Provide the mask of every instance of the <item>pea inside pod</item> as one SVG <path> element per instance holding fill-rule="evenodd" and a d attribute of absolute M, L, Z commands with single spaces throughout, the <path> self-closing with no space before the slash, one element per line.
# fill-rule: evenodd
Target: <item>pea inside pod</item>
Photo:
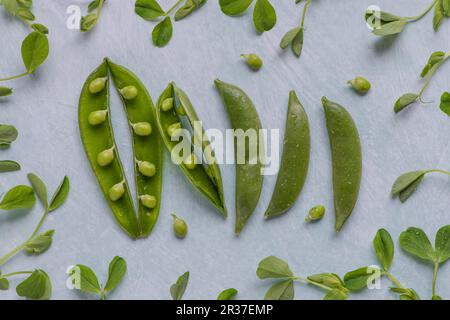
<path fill-rule="evenodd" d="M 336 231 L 340 231 L 342 227 L 351 214 L 356 204 L 359 193 L 362 171 L 362 162 L 361 145 L 358 131 L 352 117 L 344 107 L 323 97 L 322 102 L 325 114 L 327 128 L 330 142 L 332 159 L 333 185 L 335 216 L 335 227 Z"/>
<path fill-rule="evenodd" d="M 191 148 L 190 153 L 185 155 L 179 166 L 192 185 L 214 205 L 225 218 L 227 214 L 225 205 L 221 173 L 216 160 L 211 152 L 204 153 L 212 148 L 210 142 L 206 136 L 203 127 L 191 102 L 186 94 L 179 88 L 174 83 L 170 83 L 161 95 L 157 104 L 157 111 L 158 127 L 163 141 L 170 153 L 175 152 L 179 142 L 172 139 L 184 129 L 190 132 L 190 142 Z M 200 141 L 199 148 L 194 149 L 194 138 Z M 201 152 L 201 155 L 196 156 L 194 152 Z M 203 161 L 208 157 L 207 164 Z"/>

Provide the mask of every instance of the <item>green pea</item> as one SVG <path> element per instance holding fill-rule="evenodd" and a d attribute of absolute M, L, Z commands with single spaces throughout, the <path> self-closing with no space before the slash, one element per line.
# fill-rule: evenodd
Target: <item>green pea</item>
<path fill-rule="evenodd" d="M 156 171 L 156 168 L 154 164 L 147 161 L 137 161 L 138 169 L 141 174 L 147 177 L 151 177 L 155 175 Z"/>
<path fill-rule="evenodd" d="M 241 57 L 244 58 L 247 64 L 252 70 L 257 71 L 263 66 L 263 62 L 261 58 L 258 55 L 254 54 L 242 54 Z"/>
<path fill-rule="evenodd" d="M 146 122 L 137 122 L 139 123 L 132 124 L 133 130 L 136 135 L 141 136 L 149 136 L 152 132 L 152 127 L 150 123 Z"/>
<path fill-rule="evenodd" d="M 182 123 L 178 122 L 171 125 L 167 128 L 167 132 L 168 134 L 171 138 L 178 134 L 178 133 L 181 128 L 181 124 Z"/>
<path fill-rule="evenodd" d="M 319 205 L 310 209 L 310 210 L 307 217 L 305 219 L 306 222 L 314 221 L 322 219 L 325 214 L 325 207 L 321 205 Z"/>
<path fill-rule="evenodd" d="M 349 80 L 347 83 L 351 85 L 354 90 L 360 93 L 364 94 L 368 92 L 370 90 L 371 86 L 370 82 L 366 79 L 358 76 L 352 80 Z"/>
<path fill-rule="evenodd" d="M 188 227 L 186 222 L 182 219 L 178 217 L 174 214 L 172 214 L 173 220 L 173 229 L 176 236 L 177 237 L 181 239 L 186 237 L 188 231 Z"/>
<path fill-rule="evenodd" d="M 119 91 L 124 99 L 127 100 L 132 100 L 136 98 L 138 94 L 138 91 L 136 87 L 134 86 L 127 86 L 123 88 L 119 90 Z"/>
<path fill-rule="evenodd" d="M 155 196 L 149 195 L 148 194 L 140 196 L 140 200 L 142 204 L 146 207 L 151 209 L 155 208 L 157 204 L 157 200 Z"/>
<path fill-rule="evenodd" d="M 162 102 L 161 109 L 165 112 L 166 112 L 172 109 L 174 105 L 174 99 L 172 98 L 167 98 Z"/>
<path fill-rule="evenodd" d="M 99 166 L 104 167 L 109 165 L 114 159 L 114 147 L 109 149 L 108 149 L 101 152 L 97 155 L 97 162 Z"/>
<path fill-rule="evenodd" d="M 99 92 L 103 91 L 106 85 L 106 80 L 107 82 L 108 77 L 99 77 L 101 78 L 97 78 L 91 82 L 90 81 L 89 88 L 89 92 L 93 94 L 99 93 Z"/>
<path fill-rule="evenodd" d="M 125 190 L 124 181 L 121 181 L 110 188 L 108 193 L 111 201 L 116 201 L 120 199 L 125 194 Z"/>
<path fill-rule="evenodd" d="M 89 124 L 94 126 L 98 125 L 102 123 L 106 120 L 106 118 L 108 111 L 106 110 L 97 110 L 99 111 L 94 111 L 89 114 L 88 119 Z"/>
<path fill-rule="evenodd" d="M 186 112 L 183 106 L 181 104 L 177 109 L 177 111 L 176 109 L 178 115 L 181 116 L 185 116 L 186 114 Z"/>
<path fill-rule="evenodd" d="M 187 169 L 191 170 L 195 169 L 196 165 L 196 159 L 195 154 L 192 154 L 185 159 L 184 158 L 183 164 L 185 165 Z"/>

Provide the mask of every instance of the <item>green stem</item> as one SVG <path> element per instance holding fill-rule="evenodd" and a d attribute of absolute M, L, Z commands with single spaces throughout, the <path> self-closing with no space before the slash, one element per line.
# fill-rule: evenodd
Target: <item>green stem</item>
<path fill-rule="evenodd" d="M 184 0 L 179 0 L 166 12 L 166 16 L 170 16 L 169 15 L 174 9 L 178 7 L 178 5 Z"/>
<path fill-rule="evenodd" d="M 409 21 L 407 22 L 412 22 L 417 21 L 424 17 L 437 3 L 440 0 L 434 0 L 428 8 L 423 12 L 420 15 L 412 17 L 404 17 Z"/>
<path fill-rule="evenodd" d="M 433 75 L 439 68 L 450 56 L 450 52 L 448 52 L 444 57 L 442 61 L 434 65 L 429 72 L 427 76 L 426 81 L 424 85 L 419 93 L 418 100 L 419 98 L 420 102 L 424 103 L 423 99 L 422 101 L 422 96 L 425 90 L 429 84 Z"/>
<path fill-rule="evenodd" d="M 7 81 L 20 78 L 26 76 L 30 74 L 27 72 L 14 76 L 9 77 L 1 79 L 0 78 L 0 82 Z"/>
<path fill-rule="evenodd" d="M 307 1 L 304 6 L 301 19 L 300 28 L 303 28 L 304 26 L 305 19 L 308 8 L 311 3 L 311 0 L 307 0 Z"/>
<path fill-rule="evenodd" d="M 433 297 L 436 296 L 436 285 L 437 275 L 439 267 L 439 263 L 437 262 L 435 262 L 434 267 L 433 279 L 432 286 L 432 295 Z"/>
<path fill-rule="evenodd" d="M 432 170 L 427 170 L 426 173 L 440 173 L 448 175 L 450 175 L 450 172 L 444 170 L 438 169 L 430 169 Z"/>
<path fill-rule="evenodd" d="M 384 271 L 384 273 L 394 285 L 398 288 L 404 289 L 405 288 L 392 274 L 387 271 Z"/>
<path fill-rule="evenodd" d="M 16 271 L 18 272 L 14 272 L 6 274 L 5 274 L 0 277 L 5 278 L 6 278 L 17 275 L 30 274 L 34 273 L 32 272 L 34 271 Z"/>
<path fill-rule="evenodd" d="M 100 296 L 100 300 L 105 300 L 105 292 L 103 291 L 101 291 Z"/>
<path fill-rule="evenodd" d="M 326 290 L 329 291 L 333 290 L 333 288 L 328 287 L 319 283 L 312 281 L 306 278 L 298 277 L 291 278 L 295 281 L 295 280 L 310 284 Z"/>

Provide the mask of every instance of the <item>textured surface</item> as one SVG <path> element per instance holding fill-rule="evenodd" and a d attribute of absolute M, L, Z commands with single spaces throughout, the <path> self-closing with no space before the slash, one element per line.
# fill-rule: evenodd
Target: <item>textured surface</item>
<path fill-rule="evenodd" d="M 292 1 L 276 1 L 278 23 L 273 30 L 261 36 L 255 34 L 249 14 L 239 18 L 231 18 L 222 14 L 215 0 L 188 18 L 175 24 L 174 37 L 165 49 L 152 47 L 150 36 L 154 24 L 141 19 L 133 13 L 134 0 L 108 0 L 98 26 L 88 35 L 66 28 L 66 8 L 72 4 L 87 5 L 88 1 L 36 0 L 35 12 L 39 20 L 50 28 L 51 53 L 49 59 L 36 75 L 10 83 L 17 91 L 9 99 L 0 99 L 1 122 L 15 125 L 21 134 L 10 150 L 1 151 L 1 158 L 19 160 L 23 167 L 21 172 L 1 174 L 0 192 L 20 183 L 27 183 L 26 173 L 33 170 L 46 181 L 50 189 L 54 189 L 65 174 L 70 176 L 72 189 L 67 203 L 46 221 L 44 228 L 56 228 L 53 247 L 46 253 L 37 257 L 28 257 L 22 253 L 5 265 L 2 271 L 7 272 L 38 267 L 45 269 L 52 276 L 55 299 L 78 299 L 84 296 L 65 288 L 66 267 L 79 262 L 91 266 L 104 284 L 109 261 L 117 254 L 126 258 L 129 268 L 126 278 L 110 299 L 170 299 L 169 286 L 186 270 L 191 271 L 191 281 L 185 295 L 188 299 L 213 298 L 223 289 L 236 286 L 242 299 L 261 299 L 271 283 L 258 280 L 254 272 L 260 259 L 273 254 L 287 260 L 295 272 L 304 275 L 327 271 L 342 274 L 354 268 L 377 262 L 370 243 L 377 229 L 383 226 L 390 231 L 397 246 L 392 271 L 401 282 L 416 289 L 421 296 L 430 297 L 432 268 L 417 262 L 398 250 L 398 234 L 409 226 L 421 227 L 433 237 L 439 227 L 450 222 L 450 184 L 448 177 L 437 175 L 426 177 L 418 192 L 405 204 L 390 199 L 389 190 L 396 177 L 405 171 L 438 167 L 448 170 L 450 154 L 450 121 L 436 106 L 442 91 L 450 89 L 450 63 L 437 73 L 424 97 L 436 102 L 425 106 L 416 105 L 399 115 L 392 113 L 393 103 L 401 93 L 418 90 L 422 84 L 418 76 L 431 51 L 450 49 L 449 21 L 444 21 L 439 32 L 432 31 L 432 14 L 408 27 L 396 40 L 382 40 L 370 34 L 363 20 L 364 9 L 374 0 L 314 1 L 307 16 L 303 57 L 298 61 L 289 51 L 281 52 L 278 44 L 284 32 L 297 24 L 301 9 Z M 115 224 L 94 178 L 81 145 L 77 125 L 77 102 L 83 82 L 105 55 L 134 71 L 146 85 L 154 101 L 172 79 L 189 95 L 207 128 L 227 129 L 229 125 L 223 105 L 212 84 L 215 77 L 239 85 L 252 97 L 265 128 L 284 128 L 289 90 L 295 89 L 310 118 L 312 135 L 312 148 L 310 172 L 300 199 L 294 208 L 284 217 L 265 222 L 263 216 L 275 182 L 275 176 L 266 178 L 261 200 L 256 212 L 239 238 L 233 236 L 234 216 L 224 221 L 207 202 L 199 196 L 175 166 L 168 164 L 165 169 L 163 205 L 160 218 L 151 237 L 146 240 L 132 241 Z M 332 193 L 330 151 L 320 99 L 323 95 L 346 106 L 355 119 L 361 135 L 364 163 L 361 194 L 354 213 L 339 235 L 333 232 Z M 0 49 L 0 72 L 4 76 L 21 72 L 20 43 L 28 31 L 24 26 L 0 12 L 0 29 L 4 35 Z M 0 254 L 19 243 L 30 234 L 42 213 L 39 205 L 30 213 L 0 214 Z M 128 176 L 132 174 L 132 162 L 127 124 L 117 96 L 113 96 L 113 124 Z M 385 10 L 410 15 L 418 14 L 431 1 L 405 0 L 376 0 Z M 171 211 L 188 220 L 190 231 L 185 241 L 175 240 L 171 228 Z M 367 96 L 359 96 L 346 86 L 346 81 L 360 74 L 371 80 L 373 88 Z M 222 166 L 228 209 L 234 208 L 234 166 Z M 259 73 L 250 72 L 238 55 L 253 51 L 264 57 L 265 65 Z M 309 208 L 321 202 L 329 211 L 322 222 L 306 225 L 303 220 Z M 450 263 L 440 269 L 438 291 L 444 298 L 450 298 Z M 353 298 L 396 299 L 386 288 L 389 282 L 383 281 L 381 290 L 356 294 Z M 321 298 L 323 292 L 297 284 L 297 299 Z M 17 299 L 14 290 L 0 293 L 0 299 Z"/>

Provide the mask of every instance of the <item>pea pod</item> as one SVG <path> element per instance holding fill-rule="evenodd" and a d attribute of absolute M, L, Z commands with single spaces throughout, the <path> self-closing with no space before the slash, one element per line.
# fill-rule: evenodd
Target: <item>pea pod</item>
<path fill-rule="evenodd" d="M 263 175 L 262 173 L 263 167 L 261 159 L 259 155 L 263 154 L 263 145 L 258 138 L 257 145 L 258 155 L 255 163 L 250 163 L 249 158 L 250 152 L 249 145 L 245 143 L 245 162 L 241 164 L 236 161 L 236 220 L 235 233 L 239 234 L 254 211 L 259 201 L 263 183 Z M 253 103 L 246 93 L 239 88 L 233 85 L 225 83 L 217 79 L 215 84 L 222 98 L 232 125 L 233 129 L 237 130 L 241 129 L 244 133 L 250 130 L 255 130 L 257 135 L 262 128 L 260 119 L 256 109 Z M 236 152 L 235 156 L 237 160 L 238 155 Z"/>
<path fill-rule="evenodd" d="M 194 187 L 202 193 L 220 212 L 223 216 L 227 216 L 224 200 L 224 195 L 222 183 L 221 173 L 217 162 L 212 153 L 211 145 L 206 136 L 203 128 L 200 124 L 199 119 L 189 99 L 185 93 L 173 83 L 170 83 L 161 95 L 157 104 L 157 112 L 158 126 L 162 139 L 168 150 L 172 153 L 178 142 L 171 139 L 174 134 L 180 129 L 185 128 L 191 132 L 201 143 L 202 158 L 206 160 L 205 164 L 196 164 L 194 160 L 196 159 L 195 151 L 199 152 L 199 150 L 194 150 L 193 142 L 191 140 L 192 149 L 191 154 L 179 165 L 185 175 Z M 187 121 L 183 121 L 184 117 Z"/>
<path fill-rule="evenodd" d="M 354 209 L 359 193 L 362 171 L 362 160 L 360 138 L 355 124 L 351 116 L 345 108 L 336 103 L 329 101 L 326 97 L 322 97 L 322 102 L 324 109 L 331 149 L 333 168 L 333 183 L 335 216 L 335 227 L 336 231 L 340 231 L 342 227 Z"/>
<path fill-rule="evenodd" d="M 291 91 L 289 97 L 289 102 L 286 123 L 282 157 L 279 171 L 274 191 L 270 203 L 264 217 L 269 218 L 283 214 L 294 205 L 304 185 L 307 175 L 309 165 L 310 153 L 310 129 L 307 115 L 303 107 L 297 97 L 295 91 Z"/>

